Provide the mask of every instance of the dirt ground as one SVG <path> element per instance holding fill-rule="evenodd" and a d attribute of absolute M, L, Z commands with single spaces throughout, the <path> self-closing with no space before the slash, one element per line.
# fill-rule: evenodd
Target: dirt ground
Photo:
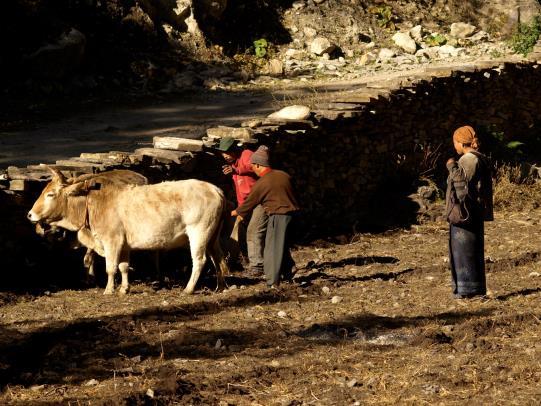
<path fill-rule="evenodd" d="M 430 223 L 380 234 L 360 234 L 339 243 L 321 240 L 295 249 L 294 256 L 300 268 L 293 284 L 282 285 L 276 290 L 266 290 L 262 280 L 236 272 L 228 278 L 229 289 L 221 294 L 212 292 L 213 277 L 209 276 L 194 296 L 185 296 L 173 281 L 164 289 L 155 284 L 134 281 L 133 292 L 125 296 L 104 296 L 100 289 L 58 291 L 37 296 L 4 294 L 0 315 L 0 378 L 3 389 L 0 396 L 1 404 L 121 404 L 270 405 L 439 404 L 539 404 L 541 400 L 541 248 L 537 236 L 541 220 L 541 209 L 516 212 L 497 211 L 496 221 L 486 226 L 486 247 L 488 294 L 484 299 L 462 300 L 452 299 L 447 259 L 447 223 Z"/>

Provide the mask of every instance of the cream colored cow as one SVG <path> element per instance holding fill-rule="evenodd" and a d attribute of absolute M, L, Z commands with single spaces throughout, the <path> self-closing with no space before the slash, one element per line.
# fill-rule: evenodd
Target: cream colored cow
<path fill-rule="evenodd" d="M 53 170 L 53 178 L 43 191 L 28 214 L 28 218 L 33 222 L 40 222 L 78 232 L 82 229 L 85 236 L 90 238 L 96 252 L 105 257 L 108 281 L 104 294 L 111 294 L 114 290 L 114 275 L 119 268 L 122 278 L 120 293 L 129 292 L 128 272 L 130 251 L 135 250 L 166 250 L 185 246 L 189 246 L 193 263 L 191 277 L 184 291 L 189 294 L 193 293 L 208 254 L 216 268 L 218 279 L 218 289 L 225 287 L 224 274 L 228 272 L 219 241 L 219 235 L 223 218 L 226 214 L 224 193 L 217 187 L 209 183 L 197 180 L 187 180 L 140 186 L 114 187 L 106 187 L 96 190 L 85 190 L 84 182 L 70 184 L 60 172 Z"/>
<path fill-rule="evenodd" d="M 117 189 L 127 185 L 145 185 L 149 183 L 146 177 L 136 172 L 129 170 L 112 170 L 96 174 L 87 174 L 71 178 L 67 180 L 67 184 L 80 184 L 82 189 L 88 191 L 94 189 L 113 186 Z M 95 253 L 103 257 L 104 256 L 103 249 L 95 242 L 89 229 L 84 227 L 77 231 L 77 242 L 73 245 L 75 249 L 84 246 L 87 250 L 85 254 L 83 263 L 93 281 L 94 275 L 94 261 Z M 50 227 L 46 226 L 42 223 L 36 223 L 36 233 L 41 236 L 53 239 L 60 234 L 64 239 L 65 230 L 59 232 L 59 227 Z"/>

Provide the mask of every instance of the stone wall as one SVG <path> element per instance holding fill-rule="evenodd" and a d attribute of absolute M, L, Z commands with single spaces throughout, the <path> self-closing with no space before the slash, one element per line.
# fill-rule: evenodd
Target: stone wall
<path fill-rule="evenodd" d="M 306 120 L 272 120 L 268 118 L 247 122 L 240 128 L 221 127 L 207 130 L 209 137 L 202 142 L 172 138 L 155 138 L 155 149 L 82 155 L 77 158 L 57 162 L 55 166 L 69 175 L 127 167 L 145 174 L 153 182 L 169 179 L 199 178 L 219 184 L 233 200 L 230 181 L 220 171 L 221 161 L 206 148 L 221 136 L 228 135 L 253 143 L 248 145 L 254 149 L 258 143 L 271 146 L 273 165 L 293 174 L 304 211 L 302 231 L 305 237 L 360 231 L 369 228 L 386 228 L 415 221 L 418 205 L 409 198 L 419 185 L 419 176 L 428 171 L 437 179 L 443 179 L 445 161 L 452 153 L 450 138 L 455 127 L 467 124 L 479 129 L 503 132 L 511 139 L 538 136 L 541 116 L 541 94 L 533 84 L 541 82 L 541 68 L 535 63 L 495 65 L 487 64 L 464 66 L 456 71 L 441 69 L 428 71 L 419 76 L 403 78 L 386 86 L 370 87 L 344 102 L 327 103 L 314 110 Z M 47 169 L 37 165 L 24 168 L 9 168 L 4 172 L 0 194 L 0 261 L 5 276 L 10 274 L 13 283 L 28 282 L 28 272 L 50 281 L 51 269 L 58 273 L 58 257 L 63 258 L 63 268 L 78 268 L 75 279 L 81 275 L 81 254 L 68 254 L 67 243 L 47 242 L 37 237 L 24 216 L 48 179 Z M 380 96 L 367 97 L 370 92 Z"/>

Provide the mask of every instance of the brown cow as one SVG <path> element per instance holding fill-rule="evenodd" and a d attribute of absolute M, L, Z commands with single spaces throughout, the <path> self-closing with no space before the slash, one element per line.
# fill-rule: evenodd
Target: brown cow
<path fill-rule="evenodd" d="M 227 214 L 223 192 L 212 184 L 194 179 L 141 186 L 129 186 L 118 189 L 114 187 L 107 187 L 97 190 L 85 191 L 84 182 L 69 184 L 60 172 L 55 171 L 52 181 L 47 185 L 27 216 L 32 222 L 43 222 L 73 231 L 87 229 L 93 241 L 96 252 L 105 256 L 108 281 L 104 294 L 111 294 L 114 290 L 114 275 L 119 268 L 122 278 L 120 293 L 127 293 L 129 289 L 128 276 L 130 250 L 156 250 L 171 249 L 189 245 L 192 258 L 192 274 L 184 292 L 191 294 L 194 290 L 208 253 L 217 271 L 219 290 L 225 286 L 223 276 L 228 270 L 224 260 L 219 240 L 219 235 L 223 218 Z"/>

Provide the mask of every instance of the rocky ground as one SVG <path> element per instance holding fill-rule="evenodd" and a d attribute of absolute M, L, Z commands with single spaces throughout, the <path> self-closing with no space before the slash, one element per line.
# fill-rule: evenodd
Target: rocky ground
<path fill-rule="evenodd" d="M 102 296 L 102 289 L 48 291 L 38 295 L 3 295 L 0 311 L 0 377 L 3 388 L 0 401 L 7 404 L 70 404 L 88 402 L 95 404 L 190 404 L 253 405 L 441 403 L 539 404 L 541 397 L 541 320 L 541 254 L 536 235 L 541 219 L 541 211 L 525 204 L 522 211 L 498 209 L 495 221 L 486 226 L 487 298 L 455 301 L 451 295 L 447 257 L 447 225 L 440 221 L 379 234 L 359 234 L 333 241 L 319 240 L 293 251 L 300 269 L 293 284 L 282 285 L 278 290 L 265 290 L 261 280 L 238 272 L 228 277 L 229 289 L 222 293 L 212 293 L 213 278 L 209 276 L 194 296 L 182 296 L 178 278 L 172 274 L 165 285 L 135 281 L 133 292 L 126 296 Z"/>

